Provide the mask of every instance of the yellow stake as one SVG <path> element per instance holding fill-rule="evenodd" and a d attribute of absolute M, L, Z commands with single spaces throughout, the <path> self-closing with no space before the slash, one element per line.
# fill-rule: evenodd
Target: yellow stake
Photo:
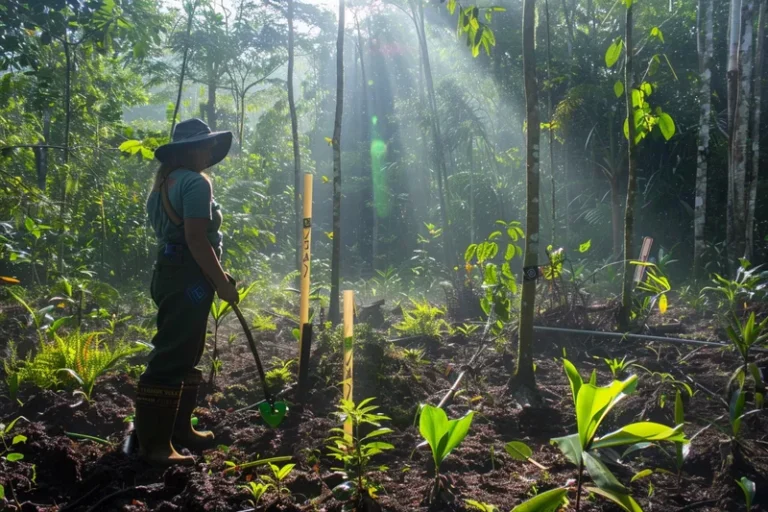
<path fill-rule="evenodd" d="M 343 371 L 343 399 L 353 401 L 354 350 L 353 352 L 354 327 L 354 291 L 348 290 L 343 291 L 344 322 L 343 329 L 344 346 Z M 353 427 L 351 419 L 347 419 L 344 424 L 344 433 L 351 438 L 353 434 Z"/>
<path fill-rule="evenodd" d="M 310 287 L 312 207 L 313 178 L 312 174 L 306 173 L 304 177 L 303 216 L 303 233 L 301 242 L 302 246 L 300 277 L 300 327 L 298 378 L 298 399 L 302 402 L 307 391 L 308 369 L 311 344 L 311 325 L 309 325 L 309 305 Z"/>
<path fill-rule="evenodd" d="M 306 173 L 304 177 L 303 216 L 303 227 L 301 279 L 300 318 L 300 322 L 302 326 L 309 322 L 310 269 L 311 257 L 311 228 L 312 208 L 313 178 L 312 174 Z"/>

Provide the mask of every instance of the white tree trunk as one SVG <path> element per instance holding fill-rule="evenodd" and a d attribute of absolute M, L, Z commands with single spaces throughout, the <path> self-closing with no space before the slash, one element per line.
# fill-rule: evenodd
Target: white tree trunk
<path fill-rule="evenodd" d="M 729 260 L 735 269 L 737 259 L 746 255 L 747 195 L 747 163 L 750 110 L 752 99 L 752 76 L 753 16 L 754 0 L 746 0 L 743 4 L 743 9 L 741 14 L 742 28 L 742 34 L 738 54 L 738 91 L 730 145 L 729 200 L 729 211 L 731 218 L 728 223 L 729 233 Z"/>
<path fill-rule="evenodd" d="M 747 209 L 746 242 L 747 258 L 751 259 L 754 247 L 755 214 L 760 162 L 761 111 L 763 78 L 762 73 L 764 61 L 766 16 L 768 8 L 768 0 L 760 0 L 758 20 L 758 33 L 755 54 L 755 70 L 753 114 L 753 120 L 751 137 L 752 145 L 752 164 L 749 185 L 749 192 Z"/>
<path fill-rule="evenodd" d="M 700 92 L 699 96 L 700 106 L 699 140 L 697 154 L 697 169 L 695 191 L 694 230 L 694 272 L 699 275 L 703 266 L 701 259 L 705 248 L 706 208 L 708 168 L 708 160 L 710 140 L 711 112 L 711 74 L 710 64 L 713 53 L 713 18 L 714 0 L 699 0 L 698 9 L 697 43 L 699 58 L 700 84 Z"/>

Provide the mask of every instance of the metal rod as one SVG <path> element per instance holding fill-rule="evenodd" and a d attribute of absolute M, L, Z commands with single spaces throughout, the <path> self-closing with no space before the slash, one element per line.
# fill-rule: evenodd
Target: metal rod
<path fill-rule="evenodd" d="M 534 330 L 538 331 L 553 332 L 598 336 L 627 339 L 625 338 L 631 338 L 649 341 L 654 341 L 672 343 L 711 346 L 723 348 L 730 348 L 731 345 L 728 343 L 677 338 L 636 334 L 630 333 L 619 333 L 600 331 L 596 331 L 538 326 L 534 326 Z M 754 347 L 749 350 L 753 352 L 768 353 L 768 349 L 758 347 Z"/>

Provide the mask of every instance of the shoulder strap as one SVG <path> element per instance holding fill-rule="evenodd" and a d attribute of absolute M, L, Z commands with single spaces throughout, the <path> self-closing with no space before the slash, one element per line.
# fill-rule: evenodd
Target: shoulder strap
<path fill-rule="evenodd" d="M 175 226 L 179 228 L 183 227 L 183 220 L 177 213 L 172 206 L 169 197 L 168 192 L 167 179 L 170 174 L 170 172 L 163 175 L 160 185 L 160 190 L 163 207 L 168 217 Z"/>

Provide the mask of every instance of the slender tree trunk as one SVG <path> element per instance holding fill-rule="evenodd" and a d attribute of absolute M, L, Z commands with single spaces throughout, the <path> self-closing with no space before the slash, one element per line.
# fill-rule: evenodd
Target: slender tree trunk
<path fill-rule="evenodd" d="M 547 79 L 548 83 L 547 92 L 547 103 L 548 131 L 549 159 L 551 190 L 551 242 L 554 247 L 556 243 L 557 233 L 556 198 L 556 186 L 553 150 L 554 143 L 553 130 L 552 95 L 551 70 L 551 53 L 550 30 L 550 24 L 548 0 L 544 1 L 547 44 L 546 48 L 547 64 Z"/>
<path fill-rule="evenodd" d="M 619 187 L 618 176 L 614 174 L 610 178 L 612 217 L 612 230 L 613 250 L 612 254 L 615 259 L 621 257 L 623 240 L 622 239 L 622 231 L 621 226 L 622 216 L 621 199 Z"/>
<path fill-rule="evenodd" d="M 634 109 L 632 103 L 632 91 L 634 86 L 633 69 L 633 54 L 634 50 L 632 34 L 633 30 L 633 8 L 631 4 L 626 10 L 626 32 L 625 36 L 626 52 L 625 77 L 625 98 L 629 131 L 628 136 L 628 175 L 627 200 L 625 209 L 623 267 L 623 281 L 621 307 L 619 314 L 619 330 L 628 331 L 630 324 L 630 315 L 632 307 L 633 277 L 634 268 L 630 263 L 632 256 L 632 247 L 636 185 L 636 129 L 634 121 Z"/>
<path fill-rule="evenodd" d="M 762 74 L 764 62 L 766 27 L 766 18 L 768 6 L 768 0 L 759 0 L 758 33 L 755 54 L 755 61 L 754 100 L 752 109 L 753 119 L 751 138 L 752 146 L 752 161 L 747 210 L 746 242 L 747 258 L 751 260 L 755 246 L 754 240 L 755 232 L 755 214 L 758 184 L 760 159 L 761 117 L 763 78 Z"/>
<path fill-rule="evenodd" d="M 571 233 L 570 222 L 571 222 L 570 209 L 570 189 L 569 185 L 570 171 L 570 151 L 569 144 L 570 142 L 569 133 L 566 133 L 563 145 L 563 181 L 565 209 L 563 213 L 565 218 L 563 223 L 565 231 L 564 244 L 569 245 Z M 571 89 L 571 78 L 573 63 L 574 31 L 573 26 L 573 16 L 569 17 L 568 10 L 564 0 L 563 1 L 563 9 L 566 24 L 568 28 L 567 51 L 569 63 L 567 90 Z M 587 12 L 589 16 L 591 12 L 591 0 L 588 4 Z"/>
<path fill-rule="evenodd" d="M 340 320 L 340 306 L 339 302 L 340 282 L 341 234 L 341 187 L 342 183 L 341 176 L 341 137 L 343 106 L 344 84 L 343 52 L 344 46 L 345 0 L 339 0 L 339 24 L 338 28 L 336 66 L 337 76 L 336 107 L 333 140 L 332 138 L 334 171 L 333 178 L 333 224 L 331 289 L 329 313 L 329 320 L 336 326 Z"/>
<path fill-rule="evenodd" d="M 299 144 L 298 123 L 294 94 L 294 29 L 293 25 L 294 9 L 294 0 L 288 0 L 288 75 L 287 79 L 289 110 L 290 110 L 294 163 L 294 203 L 295 223 L 296 245 L 296 253 L 295 257 L 297 270 L 301 270 L 301 256 L 302 224 L 302 211 L 301 188 L 302 184 L 301 173 L 300 148 Z"/>
<path fill-rule="evenodd" d="M 246 96 L 247 92 L 244 88 L 243 91 L 240 95 L 238 100 L 239 104 L 239 111 L 240 113 L 239 118 L 238 129 L 239 153 L 242 154 L 244 147 L 244 129 L 246 110 Z"/>
<path fill-rule="evenodd" d="M 69 171 L 68 167 L 70 151 L 71 98 L 72 63 L 71 52 L 72 49 L 68 39 L 68 35 L 65 28 L 63 43 L 66 69 L 65 72 L 65 95 L 64 99 L 65 105 L 64 151 L 64 162 L 65 166 L 62 177 L 59 218 L 60 225 L 58 259 L 59 273 L 63 275 L 64 269 L 64 233 L 66 232 L 65 223 L 65 215 L 67 204 L 67 183 L 69 175 Z"/>
<path fill-rule="evenodd" d="M 217 130 L 216 98 L 217 86 L 217 79 L 215 66 L 213 62 L 208 62 L 208 73 L 207 94 L 208 98 L 206 108 L 207 122 L 212 132 Z"/>
<path fill-rule="evenodd" d="M 449 225 L 449 218 L 446 198 L 448 194 L 446 178 L 447 169 L 445 159 L 445 152 L 443 147 L 435 93 L 425 29 L 423 4 L 414 0 L 409 0 L 419 40 L 428 99 L 434 144 L 436 169 L 438 180 L 438 189 L 440 208 L 441 222 L 443 226 L 444 248 L 444 262 L 447 268 L 451 268 L 455 256 L 452 235 Z"/>
<path fill-rule="evenodd" d="M 738 52 L 738 89 L 730 148 L 730 182 L 729 197 L 731 201 L 728 210 L 732 217 L 728 222 L 729 234 L 728 239 L 729 261 L 733 268 L 738 266 L 737 259 L 746 256 L 747 214 L 747 178 L 750 109 L 752 100 L 752 76 L 753 14 L 754 0 L 744 0 L 742 4 L 741 21 L 741 39 Z"/>
<path fill-rule="evenodd" d="M 189 43 L 194 17 L 195 10 L 197 5 L 197 1 L 187 4 L 188 8 L 187 13 L 188 18 L 187 23 L 186 37 L 184 45 L 184 49 L 179 81 L 179 85 L 172 120 L 170 133 L 172 138 L 180 106 L 186 70 L 188 61 L 189 49 Z"/>
<path fill-rule="evenodd" d="M 539 232 L 539 158 L 540 128 L 537 101 L 538 101 L 535 54 L 535 0 L 524 0 L 523 9 L 523 64 L 526 104 L 526 228 L 523 279 L 518 336 L 518 348 L 516 369 L 511 382 L 513 388 L 525 388 L 533 391 L 536 386 L 533 364 L 533 322 L 536 294 L 536 279 L 538 272 Z"/>
<path fill-rule="evenodd" d="M 357 45 L 361 76 L 361 85 L 360 122 L 362 146 L 362 171 L 364 183 L 364 189 L 362 211 L 360 222 L 360 233 L 361 247 L 363 247 L 368 231 L 369 220 L 372 226 L 378 227 L 378 215 L 376 202 L 377 194 L 381 192 L 376 189 L 373 173 L 382 173 L 380 168 L 375 168 L 372 164 L 371 146 L 372 142 L 371 131 L 371 121 L 369 117 L 367 76 L 364 55 L 364 43 L 357 16 L 355 16 L 355 23 L 357 35 Z M 372 234 L 371 239 L 370 268 L 374 272 L 376 268 L 377 237 L 378 233 Z M 371 203 L 370 211 L 365 202 L 369 199 Z M 380 167 L 378 160 L 376 167 Z"/>
<path fill-rule="evenodd" d="M 700 89 L 699 99 L 700 103 L 699 137 L 697 153 L 697 169 L 695 191 L 694 230 L 694 272 L 697 277 L 701 277 L 703 267 L 702 256 L 706 247 L 705 231 L 706 223 L 708 162 L 710 139 L 711 111 L 711 75 L 710 64 L 713 54 L 713 20 L 714 0 L 699 0 L 698 8 L 697 42 L 699 57 Z"/>
<path fill-rule="evenodd" d="M 469 172 L 469 202 L 470 224 L 470 243 L 475 244 L 475 215 L 474 192 L 474 138 L 470 135 L 468 146 L 468 153 L 467 153 Z"/>
<path fill-rule="evenodd" d="M 727 128 L 728 138 L 728 174 L 726 238 L 727 244 L 727 261 L 729 268 L 733 267 L 733 263 L 736 257 L 735 252 L 731 245 L 739 230 L 735 224 L 736 215 L 735 206 L 737 201 L 736 195 L 736 173 L 733 167 L 734 158 L 733 147 L 735 136 L 735 123 L 738 94 L 739 50 L 739 41 L 741 33 L 741 22 L 742 0 L 731 0 L 729 15 L 729 36 L 727 70 L 727 88 L 728 124 Z"/>

